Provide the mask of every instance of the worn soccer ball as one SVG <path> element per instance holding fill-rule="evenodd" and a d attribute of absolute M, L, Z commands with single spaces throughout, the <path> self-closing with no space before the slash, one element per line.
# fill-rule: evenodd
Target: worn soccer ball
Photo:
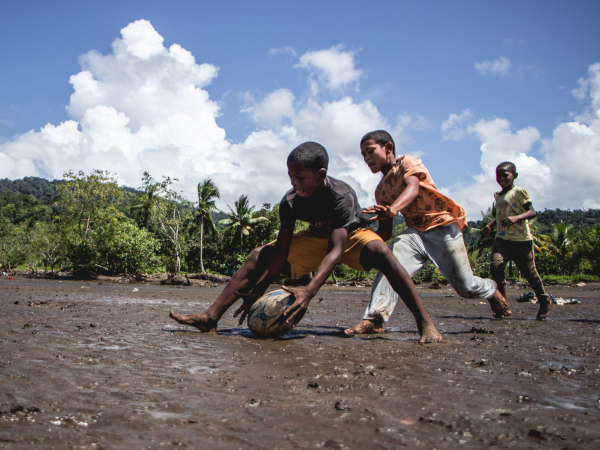
<path fill-rule="evenodd" d="M 293 304 L 295 300 L 292 294 L 284 290 L 277 290 L 268 293 L 259 298 L 252 306 L 249 312 L 247 321 L 250 329 L 255 336 L 262 337 L 277 337 L 291 330 L 294 324 L 292 323 L 286 323 L 287 317 L 282 314 Z"/>

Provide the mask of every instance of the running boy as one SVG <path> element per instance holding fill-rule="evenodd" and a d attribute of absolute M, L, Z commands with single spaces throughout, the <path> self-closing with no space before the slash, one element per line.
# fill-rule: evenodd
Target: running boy
<path fill-rule="evenodd" d="M 326 280 L 339 261 L 357 270 L 365 271 L 375 268 L 383 273 L 414 315 L 421 336 L 419 343 L 440 342 L 442 338 L 424 308 L 410 277 L 376 233 L 364 227 L 370 222 L 362 212 L 353 189 L 344 182 L 327 176 L 328 156 L 323 146 L 313 142 L 307 142 L 295 148 L 288 157 L 287 163 L 292 189 L 286 193 L 280 204 L 280 214 L 281 226 L 276 241 L 253 250 L 245 262 L 235 274 L 214 303 L 205 312 L 188 315 L 180 315 L 171 311 L 170 316 L 179 323 L 193 326 L 204 332 L 215 331 L 219 320 L 228 308 L 241 297 L 245 301 L 233 316 L 241 314 L 240 325 L 252 303 L 263 294 L 276 276 L 280 273 L 295 277 L 317 270 L 316 274 L 305 288 L 282 288 L 294 295 L 295 301 L 286 312 L 288 322 L 297 323 L 305 313 L 311 300 Z M 293 234 L 296 219 L 310 222 L 309 230 Z"/>
<path fill-rule="evenodd" d="M 511 162 L 504 162 L 496 167 L 496 181 L 503 189 L 495 194 L 495 201 L 491 215 L 496 218 L 482 230 L 482 237 L 488 236 L 493 226 L 498 227 L 492 251 L 491 273 L 502 294 L 506 299 L 505 267 L 509 260 L 514 261 L 518 269 L 527 280 L 534 291 L 540 305 L 536 320 L 543 320 L 549 316 L 551 304 L 535 265 L 533 239 L 529 225 L 529 220 L 537 215 L 531 200 L 526 190 L 514 185 L 514 181 L 518 176 L 515 165 Z"/>
<path fill-rule="evenodd" d="M 495 281 L 474 276 L 471 269 L 461 230 L 466 226 L 466 214 L 463 208 L 438 190 L 422 161 L 409 155 L 396 156 L 394 140 L 387 131 L 379 130 L 365 134 L 360 143 L 361 153 L 365 162 L 373 173 L 382 172 L 383 176 L 375 191 L 377 204 L 363 212 L 378 214 L 371 220 L 380 222 L 377 233 L 385 241 L 391 237 L 393 217 L 400 212 L 404 217 L 408 228 L 390 244 L 393 254 L 412 278 L 428 260 L 432 261 L 460 296 L 468 298 L 486 298 L 490 304 L 495 317 L 500 318 L 511 314 L 505 299 L 498 290 Z M 398 299 L 388 283 L 379 273 L 374 282 L 369 303 L 362 322 L 346 330 L 346 334 L 355 334 L 383 332 L 383 323 L 388 321 Z"/>

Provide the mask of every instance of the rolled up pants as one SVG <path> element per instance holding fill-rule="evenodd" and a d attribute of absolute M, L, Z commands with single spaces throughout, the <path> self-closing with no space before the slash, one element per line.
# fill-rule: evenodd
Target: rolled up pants
<path fill-rule="evenodd" d="M 541 279 L 535 265 L 533 241 L 510 241 L 496 237 L 492 251 L 492 261 L 490 269 L 493 277 L 496 282 L 501 293 L 506 299 L 507 295 L 506 290 L 505 269 L 506 265 L 510 260 L 514 261 L 522 276 L 528 281 L 536 296 L 542 302 L 547 301 L 547 295 Z"/>
<path fill-rule="evenodd" d="M 431 261 L 440 271 L 460 296 L 467 298 L 491 298 L 498 288 L 493 280 L 476 277 L 472 271 L 465 246 L 462 233 L 457 224 L 453 223 L 447 226 L 442 226 L 423 232 L 409 228 L 396 238 L 389 247 L 397 259 L 412 278 L 421 269 L 427 260 Z M 372 288 L 370 302 L 365 312 L 364 319 L 377 320 L 383 322 L 388 321 L 398 300 L 398 294 L 394 291 L 385 277 L 379 272 L 376 277 Z"/>

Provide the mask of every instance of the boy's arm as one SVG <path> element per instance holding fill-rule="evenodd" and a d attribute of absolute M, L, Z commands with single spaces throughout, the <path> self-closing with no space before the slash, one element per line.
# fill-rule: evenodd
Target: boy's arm
<path fill-rule="evenodd" d="M 393 231 L 393 219 L 379 219 L 378 230 L 377 228 L 376 234 L 385 242 L 392 237 Z"/>
<path fill-rule="evenodd" d="M 522 220 L 530 219 L 536 217 L 537 214 L 532 205 L 533 204 L 529 202 L 523 205 L 526 210 L 526 212 L 522 214 L 514 216 L 507 217 L 502 220 L 502 225 L 505 227 L 509 227 L 514 224 Z"/>
<path fill-rule="evenodd" d="M 490 234 L 492 227 L 493 229 L 496 225 L 496 204 L 494 203 L 491 214 L 492 220 L 482 229 L 481 236 L 479 240 L 481 241 L 481 240 L 486 237 Z"/>
<path fill-rule="evenodd" d="M 329 240 L 329 248 L 315 275 L 307 286 L 303 288 L 289 288 L 283 285 L 282 288 L 294 295 L 295 301 L 287 310 L 284 315 L 289 316 L 286 321 L 294 323 L 300 320 L 306 312 L 311 299 L 315 296 L 319 289 L 325 282 L 342 256 L 343 248 L 346 242 L 348 232 L 346 228 L 335 228 L 332 233 Z"/>
<path fill-rule="evenodd" d="M 371 219 L 371 221 L 376 221 L 382 219 L 393 219 L 399 212 L 412 204 L 418 196 L 419 190 L 419 178 L 415 175 L 410 175 L 404 178 L 404 182 L 406 186 L 403 192 L 389 206 L 381 205 L 376 205 L 364 210 L 365 213 L 378 215 Z"/>

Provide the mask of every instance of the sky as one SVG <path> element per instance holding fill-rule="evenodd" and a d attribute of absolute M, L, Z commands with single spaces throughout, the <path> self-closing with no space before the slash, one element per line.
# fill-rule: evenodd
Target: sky
<path fill-rule="evenodd" d="M 359 141 L 367 131 L 387 129 L 396 140 L 397 152 L 421 158 L 440 190 L 464 206 L 470 220 L 477 220 L 492 203 L 497 186 L 494 173 L 496 165 L 506 160 L 516 163 L 519 174 L 516 184 L 528 190 L 536 209 L 600 209 L 600 1 L 462 1 L 308 1 L 291 3 L 276 1 L 111 1 L 0 1 L 0 173 L 0 178 L 16 179 L 33 176 L 59 180 L 68 171 L 108 170 L 124 185 L 140 188 L 145 170 L 158 180 L 165 176 L 178 179 L 176 186 L 190 201 L 197 201 L 196 184 L 211 178 L 222 194 L 217 206 L 224 210 L 244 193 L 253 205 L 277 204 L 290 186 L 285 160 L 290 151 L 305 140 L 323 143 L 330 156 L 329 174 L 353 186 L 363 207 L 374 204 L 374 190 L 382 175 L 371 173 L 360 157 Z"/>

